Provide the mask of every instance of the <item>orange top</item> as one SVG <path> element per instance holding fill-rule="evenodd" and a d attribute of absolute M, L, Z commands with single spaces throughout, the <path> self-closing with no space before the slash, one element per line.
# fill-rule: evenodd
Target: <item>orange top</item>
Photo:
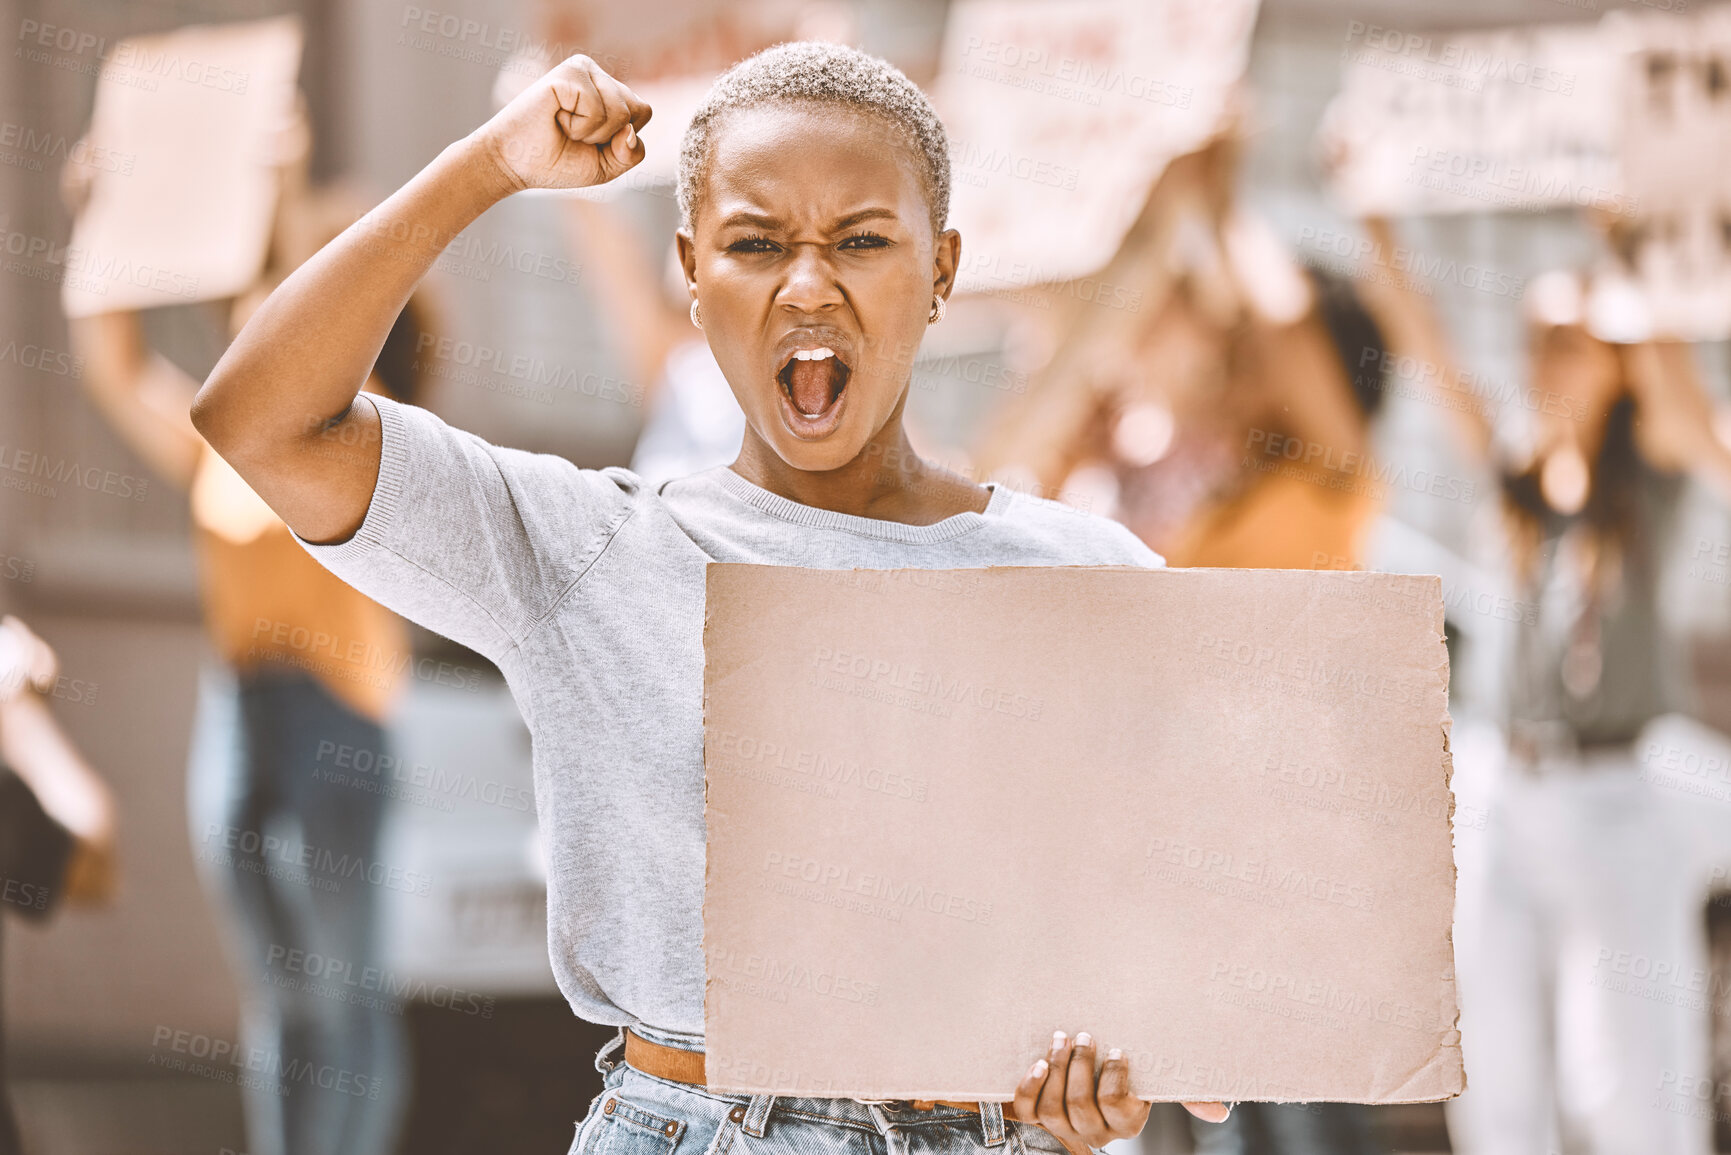
<path fill-rule="evenodd" d="M 1266 475 L 1245 492 L 1194 519 L 1178 541 L 1163 551 L 1170 565 L 1188 567 L 1327 569 L 1357 565 L 1364 552 L 1363 535 L 1380 507 L 1382 498 L 1364 480 L 1327 478 L 1318 471 L 1315 476 Z M 1331 487 L 1330 480 L 1344 483 L 1342 488 Z"/>
<path fill-rule="evenodd" d="M 337 698 L 364 716 L 382 722 L 400 689 L 401 675 L 414 662 L 406 627 L 401 619 L 337 578 L 306 553 L 283 523 L 208 446 L 193 481 L 192 504 L 203 582 L 203 603 L 208 631 L 219 653 L 238 671 L 252 671 L 270 661 L 305 671 L 320 680 Z"/>

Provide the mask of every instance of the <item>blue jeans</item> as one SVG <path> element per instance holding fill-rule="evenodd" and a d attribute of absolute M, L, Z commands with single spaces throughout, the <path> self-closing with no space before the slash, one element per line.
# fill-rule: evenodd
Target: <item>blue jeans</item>
<path fill-rule="evenodd" d="M 1058 1139 L 1039 1125 L 1005 1118 L 1000 1103 L 983 1104 L 984 1115 L 946 1106 L 917 1111 L 909 1103 L 867 1103 L 852 1099 L 724 1094 L 646 1074 L 607 1056 L 623 1044 L 623 1031 L 597 1054 L 596 1068 L 604 1074 L 603 1087 L 579 1125 L 568 1155 L 826 1155 L 1053 1155 L 1069 1155 Z"/>
<path fill-rule="evenodd" d="M 352 711 L 314 679 L 297 671 L 266 670 L 238 677 L 219 666 L 203 670 L 188 781 L 189 814 L 199 871 L 223 919 L 241 1000 L 240 1047 L 257 1065 L 239 1068 L 251 1155 L 390 1155 L 395 1147 L 408 1092 L 406 1033 L 401 1018 L 382 1006 L 350 1003 L 351 984 L 330 981 L 333 974 L 360 976 L 369 968 L 385 969 L 376 932 L 379 888 L 357 876 L 335 879 L 285 863 L 290 856 L 263 848 L 264 835 L 341 860 L 374 862 L 386 800 L 381 794 L 326 780 L 318 771 L 332 762 L 326 742 L 383 755 L 387 736 L 378 724 Z"/>

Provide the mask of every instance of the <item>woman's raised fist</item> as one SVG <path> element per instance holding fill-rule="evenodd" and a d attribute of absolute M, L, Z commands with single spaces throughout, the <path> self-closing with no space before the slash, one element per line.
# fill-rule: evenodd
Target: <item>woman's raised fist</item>
<path fill-rule="evenodd" d="M 509 186 L 518 191 L 533 188 L 580 188 L 604 183 L 629 170 L 644 158 L 644 147 L 636 132 L 651 118 L 651 107 L 585 55 L 575 55 L 564 60 L 527 87 L 473 134 Z"/>

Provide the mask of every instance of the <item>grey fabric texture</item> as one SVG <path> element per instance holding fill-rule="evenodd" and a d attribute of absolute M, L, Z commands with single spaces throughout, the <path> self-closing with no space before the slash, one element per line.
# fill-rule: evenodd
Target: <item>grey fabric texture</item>
<path fill-rule="evenodd" d="M 705 566 L 713 561 L 850 569 L 1073 565 L 1162 566 L 1164 561 L 1119 523 L 995 485 L 984 513 L 965 512 L 924 527 L 854 516 L 795 504 L 720 466 L 650 489 L 626 468 L 581 469 L 561 457 L 499 447 L 449 425 L 427 410 L 363 393 L 378 410 L 382 427 L 380 475 L 362 527 L 346 542 L 303 547 L 335 574 L 397 613 L 486 656 L 500 668 L 531 733 L 537 813 L 548 855 L 549 951 L 557 982 L 578 1016 L 599 1024 L 640 1026 L 648 1036 L 702 1050 L 704 967 L 700 931 L 705 848 L 702 705 Z"/>

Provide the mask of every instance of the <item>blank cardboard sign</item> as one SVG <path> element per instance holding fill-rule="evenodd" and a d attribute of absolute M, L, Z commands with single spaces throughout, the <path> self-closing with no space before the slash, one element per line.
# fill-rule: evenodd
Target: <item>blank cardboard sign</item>
<path fill-rule="evenodd" d="M 235 296 L 255 280 L 264 261 L 277 202 L 277 165 L 288 134 L 302 43 L 298 18 L 288 16 L 248 22 L 192 26 L 119 42 L 101 67 L 87 144 L 74 155 L 91 169 L 90 194 L 65 251 L 62 305 L 69 318 Z"/>
<path fill-rule="evenodd" d="M 1005 1101 L 1056 1030 L 1085 1030 L 1129 1056 L 1134 1093 L 1147 1100 L 1414 1102 L 1447 1099 L 1464 1089 L 1450 936 L 1454 889 L 1442 600 L 1438 577 L 1338 572 L 1061 567 L 872 571 L 719 564 L 708 567 L 705 702 L 708 847 L 704 914 L 707 1085 L 731 1093 Z"/>

